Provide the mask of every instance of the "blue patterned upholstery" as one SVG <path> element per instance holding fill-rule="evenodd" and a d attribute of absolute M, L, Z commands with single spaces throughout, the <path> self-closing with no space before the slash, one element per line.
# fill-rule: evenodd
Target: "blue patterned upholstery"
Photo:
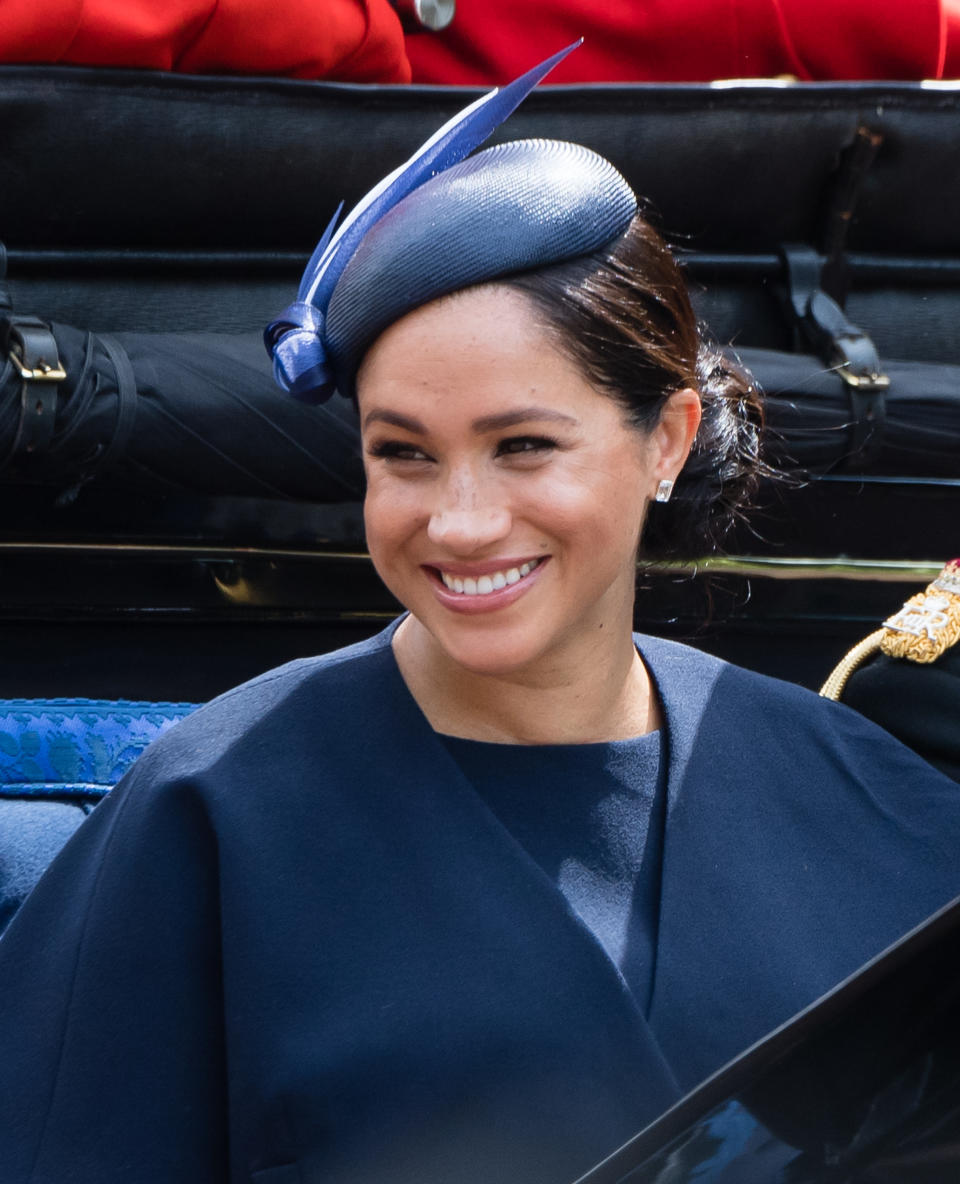
<path fill-rule="evenodd" d="M 198 704 L 113 701 L 78 699 L 56 699 L 48 700 L 0 700 L 0 797 L 85 797 L 105 795 L 132 764 L 148 744 L 177 721 L 195 709 Z"/>
<path fill-rule="evenodd" d="M 0 700 L 0 933 L 56 853 L 95 805 L 111 789 L 152 740 L 196 708 L 197 704 L 113 701 L 78 699 L 26 700 Z"/>

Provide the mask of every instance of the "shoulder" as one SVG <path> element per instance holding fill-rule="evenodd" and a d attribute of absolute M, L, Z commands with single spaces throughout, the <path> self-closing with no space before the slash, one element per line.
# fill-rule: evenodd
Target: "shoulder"
<path fill-rule="evenodd" d="M 221 715 L 236 717 L 251 711 L 255 714 L 274 704 L 299 693 L 304 687 L 314 686 L 320 691 L 369 677 L 378 667 L 391 660 L 391 641 L 394 630 L 392 626 L 367 640 L 323 654 L 297 659 L 268 671 L 231 689 L 212 700 L 190 718 L 197 719 L 204 715 L 208 719 Z"/>
<path fill-rule="evenodd" d="M 730 709 L 741 712 L 751 709 L 761 709 L 768 714 L 784 714 L 794 719 L 859 721 L 863 718 L 844 706 L 823 698 L 812 690 L 794 683 L 744 668 L 683 643 L 635 634 L 637 646 L 661 694 L 674 700 L 680 695 L 716 710 Z"/>
<path fill-rule="evenodd" d="M 785 780 L 817 773 L 831 782 L 838 776 L 857 781 L 892 780 L 901 776 L 955 795 L 955 785 L 889 733 L 854 710 L 796 684 L 751 671 L 679 643 L 639 635 L 636 642 L 662 699 L 672 741 L 684 758 L 698 765 L 703 761 L 718 772 L 725 760 L 741 771 L 746 766 L 777 769 Z"/>
<path fill-rule="evenodd" d="M 393 663 L 390 646 L 394 625 L 372 638 L 326 654 L 298 659 L 266 672 L 218 696 L 189 715 L 151 745 L 132 769 L 137 780 L 193 776 L 244 753 L 247 759 L 258 750 L 274 750 L 292 732 L 336 729 L 349 725 L 352 704 L 360 700 L 369 701 L 371 689 L 388 677 Z"/>
<path fill-rule="evenodd" d="M 799 709 L 817 712 L 821 698 L 813 692 L 798 685 L 744 668 L 680 642 L 636 634 L 635 643 L 661 695 L 668 700 L 683 700 L 714 709 L 725 706 L 734 696 L 744 696 L 746 703 L 762 703 L 766 709 Z"/>
<path fill-rule="evenodd" d="M 749 752 L 755 759 L 767 750 L 781 758 L 788 752 L 794 757 L 812 748 L 823 754 L 836 749 L 873 748 L 874 760 L 897 759 L 927 764 L 878 726 L 846 706 L 824 698 L 808 688 L 734 665 L 685 644 L 637 635 L 636 642 L 661 697 L 671 730 L 679 737 L 727 739 L 732 744 L 749 742 Z"/>

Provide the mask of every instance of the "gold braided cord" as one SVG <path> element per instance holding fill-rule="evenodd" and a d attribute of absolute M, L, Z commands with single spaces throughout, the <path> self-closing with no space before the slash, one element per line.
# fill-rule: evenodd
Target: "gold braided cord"
<path fill-rule="evenodd" d="M 844 656 L 831 673 L 819 691 L 820 696 L 835 700 L 839 700 L 847 682 L 856 669 L 879 650 L 885 629 L 878 629 L 856 645 Z"/>
<path fill-rule="evenodd" d="M 954 560 L 946 565 L 941 573 L 924 591 L 910 598 L 899 612 L 885 622 L 881 646 L 882 652 L 888 656 L 925 664 L 934 661 L 960 640 L 960 561 Z"/>
<path fill-rule="evenodd" d="M 883 626 L 853 647 L 837 665 L 821 688 L 820 695 L 838 701 L 850 677 L 862 664 L 879 651 L 890 657 L 926 664 L 934 661 L 960 640 L 960 558 L 948 562 L 926 590 L 911 597 L 898 612 L 884 622 Z"/>

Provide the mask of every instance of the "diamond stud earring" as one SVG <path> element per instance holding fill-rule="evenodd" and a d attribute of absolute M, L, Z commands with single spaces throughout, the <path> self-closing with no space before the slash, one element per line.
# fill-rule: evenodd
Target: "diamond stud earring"
<path fill-rule="evenodd" d="M 655 495 L 655 501 L 661 503 L 665 503 L 669 501 L 674 487 L 674 482 L 668 479 L 664 479 L 659 482 Z"/>

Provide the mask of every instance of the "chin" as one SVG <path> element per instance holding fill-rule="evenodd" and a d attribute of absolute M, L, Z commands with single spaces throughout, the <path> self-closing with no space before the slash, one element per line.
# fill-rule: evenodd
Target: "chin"
<path fill-rule="evenodd" d="M 503 647 L 476 646 L 459 648 L 454 650 L 445 647 L 446 656 L 454 664 L 470 674 L 495 678 L 507 678 L 521 674 L 536 665 L 537 655 L 519 652 L 515 648 Z"/>
<path fill-rule="evenodd" d="M 439 627 L 433 622 L 417 618 L 445 659 L 470 674 L 503 678 L 520 675 L 537 668 L 547 657 L 551 648 L 539 630 L 531 629 L 529 622 L 509 628 L 501 622 L 459 622 L 452 626 L 446 623 Z"/>

